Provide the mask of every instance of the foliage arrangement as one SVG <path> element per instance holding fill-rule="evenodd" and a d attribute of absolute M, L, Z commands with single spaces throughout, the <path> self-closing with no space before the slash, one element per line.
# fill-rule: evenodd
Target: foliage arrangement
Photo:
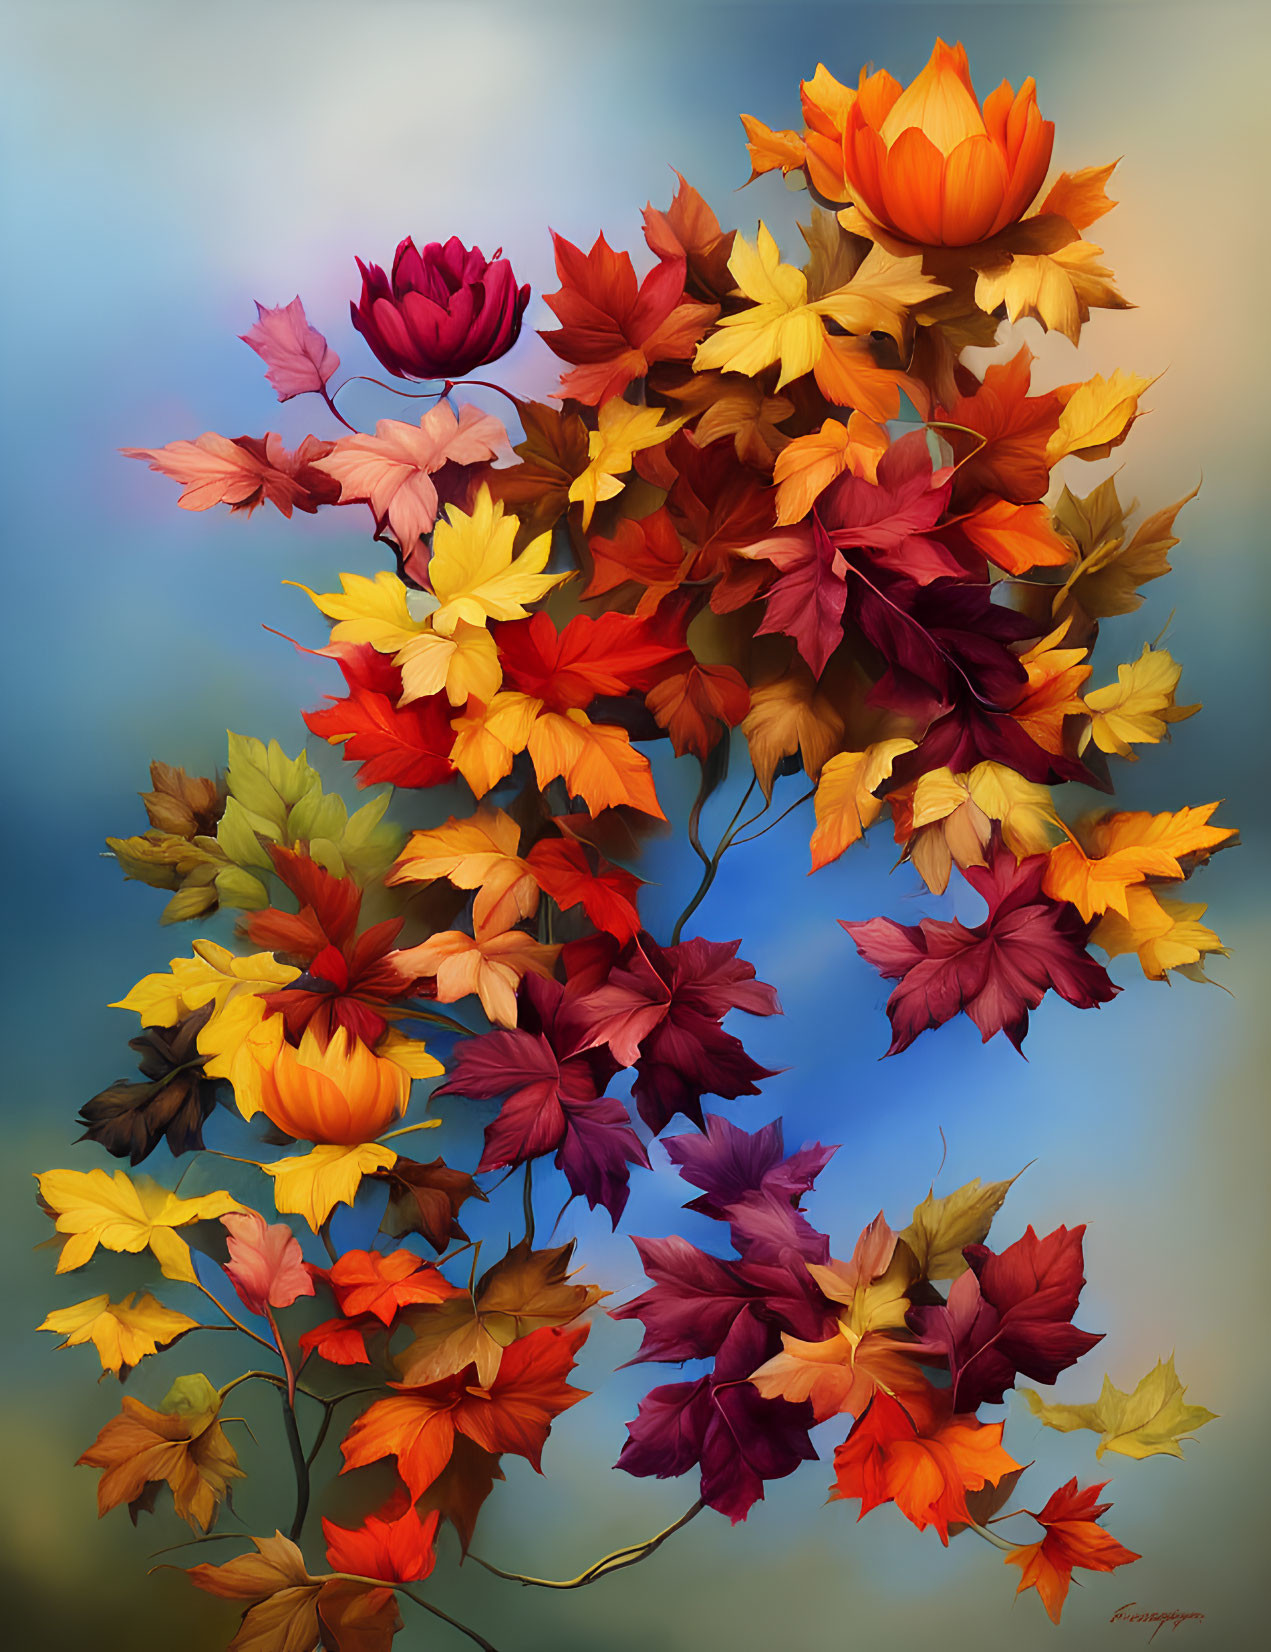
<path fill-rule="evenodd" d="M 1139 1558 L 1104 1527 L 1103 1484 L 1068 1483 L 1008 1514 L 1022 1471 L 991 1414 L 1021 1378 L 1049 1385 L 1102 1339 L 1079 1326 L 1083 1226 L 988 1243 L 1010 1181 L 927 1194 L 898 1231 L 879 1212 L 855 1240 L 818 1231 L 804 1206 L 834 1147 L 786 1148 L 780 1119 L 750 1134 L 703 1104 L 757 1095 L 768 1073 L 725 1019 L 781 1013 L 735 941 L 685 933 L 727 850 L 806 808 L 815 871 L 882 822 L 935 896 L 958 874 L 985 902 L 982 922 L 844 920 L 860 956 L 890 982 L 891 1054 L 960 1013 L 1018 1046 L 1047 991 L 1092 1009 L 1118 992 L 1096 955 L 1136 954 L 1148 978 L 1199 977 L 1221 941 L 1177 887 L 1234 833 L 1211 822 L 1216 805 L 1062 818 L 1053 787 L 1111 789 L 1111 768 L 1200 708 L 1175 701 L 1181 668 L 1158 642 L 1096 669 L 1100 622 L 1135 612 L 1143 583 L 1166 574 L 1182 500 L 1137 518 L 1111 482 L 1054 497 L 1056 467 L 1104 457 L 1128 437 L 1150 381 L 1128 372 L 1035 389 L 1026 347 L 976 373 L 962 357 L 1023 317 L 1076 341 L 1092 310 L 1126 307 L 1088 232 L 1108 208 L 1109 165 L 1048 176 L 1053 138 L 1030 81 L 976 98 L 963 49 L 941 43 L 909 87 L 880 71 L 847 88 L 822 67 L 802 87 L 802 131 L 744 119 L 754 172 L 798 176 L 814 198 L 803 265 L 785 262 L 770 232 L 727 232 L 688 182 L 644 218 L 648 273 L 599 237 L 587 252 L 558 236 L 549 347 L 567 365 L 550 402 L 510 401 L 520 437 L 453 391 L 516 345 L 530 296 L 500 252 L 403 240 L 389 271 L 365 264 L 352 324 L 389 376 L 433 384 L 423 417 L 356 429 L 338 408 L 337 357 L 297 300 L 265 309 L 246 335 L 280 401 L 315 394 L 347 433 L 302 441 L 207 434 L 129 453 L 182 485 L 185 509 L 367 510 L 389 566 L 306 594 L 331 628 L 318 647 L 344 684 L 304 721 L 382 792 L 350 814 L 301 755 L 232 733 L 223 777 L 153 764 L 145 832 L 107 841 L 125 875 L 168 892 L 167 925 L 234 908 L 241 951 L 203 939 L 122 996 L 142 1077 L 114 1082 L 82 1107 L 83 1138 L 136 1168 L 163 1143 L 200 1169 L 228 1156 L 258 1168 L 262 1211 L 216 1189 L 185 1195 L 122 1169 L 51 1169 L 37 1178 L 69 1274 L 103 1250 L 149 1254 L 190 1314 L 146 1292 L 57 1308 L 43 1323 L 117 1376 L 210 1326 L 232 1327 L 261 1364 L 218 1389 L 202 1374 L 179 1375 L 156 1406 L 128 1396 L 79 1461 L 100 1471 L 99 1510 L 153 1511 L 166 1484 L 178 1516 L 206 1535 L 244 1472 L 225 1425 L 228 1394 L 247 1381 L 275 1388 L 297 1477 L 294 1511 L 239 1558 L 189 1569 L 192 1584 L 242 1605 L 237 1652 L 384 1652 L 401 1624 L 401 1596 L 446 1619 L 424 1592 L 443 1521 L 465 1557 L 506 1453 L 539 1463 L 552 1423 L 586 1395 L 567 1380 L 604 1288 L 578 1279 L 572 1245 L 536 1242 L 533 1166 L 550 1158 L 567 1191 L 618 1222 L 655 1137 L 721 1235 L 713 1253 L 674 1235 L 634 1239 L 650 1288 L 608 1312 L 644 1326 L 637 1360 L 699 1368 L 642 1401 L 617 1465 L 632 1476 L 697 1477 L 701 1509 L 742 1521 L 769 1482 L 818 1457 L 811 1430 L 832 1425 L 834 1501 L 896 1504 L 918 1530 L 979 1533 L 1058 1620 L 1074 1569 L 1106 1572 Z M 1125 1393 L 1108 1379 L 1093 1404 L 1063 1406 L 1022 1390 L 1043 1424 L 1097 1435 L 1097 1456 L 1170 1454 L 1213 1414 L 1187 1402 L 1170 1358 Z M 702 881 L 668 936 L 650 935 L 640 919 L 640 842 L 665 821 L 643 745 L 664 739 L 701 777 L 686 829 Z M 480 1162 L 463 1168 L 403 1151 L 444 1104 L 491 1106 Z M 353 1529 L 324 1518 L 325 1570 L 309 1523 L 311 1475 L 337 1444 L 342 1473 L 365 1480 L 365 1516 Z M 520 1172 L 525 1235 L 491 1262 L 466 1230 L 493 1183 Z M 702 809 L 743 753 L 752 774 L 714 850 L 701 843 Z M 560 1581 L 487 1571 L 541 1587 L 583 1587 L 654 1552 L 669 1530 Z M 341 1205 L 380 1223 L 372 1244 L 341 1249 L 331 1224 Z M 243 1130 L 234 1156 L 203 1142 L 216 1109 Z M 472 799 L 444 820 L 425 794 L 443 785 Z M 408 838 L 385 818 L 393 792 L 415 820 Z M 802 770 L 811 786 L 773 816 L 780 789 Z M 424 1117 L 407 1118 L 414 1088 L 434 1081 Z"/>

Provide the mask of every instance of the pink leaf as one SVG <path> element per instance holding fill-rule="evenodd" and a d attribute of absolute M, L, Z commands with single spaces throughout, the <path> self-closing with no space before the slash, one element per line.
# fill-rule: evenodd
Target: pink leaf
<path fill-rule="evenodd" d="M 307 322 L 301 298 L 297 297 L 285 306 L 266 308 L 257 301 L 258 320 L 242 338 L 266 363 L 268 380 L 282 402 L 304 393 L 320 392 L 339 366 L 339 357 L 328 345 L 324 336 Z"/>
<path fill-rule="evenodd" d="M 255 1211 L 231 1212 L 221 1218 L 228 1235 L 229 1262 L 225 1270 L 240 1298 L 250 1311 L 263 1315 L 268 1307 L 281 1308 L 289 1306 L 300 1297 L 314 1295 L 314 1282 L 304 1266 L 301 1248 L 290 1228 L 284 1223 L 269 1225 Z"/>

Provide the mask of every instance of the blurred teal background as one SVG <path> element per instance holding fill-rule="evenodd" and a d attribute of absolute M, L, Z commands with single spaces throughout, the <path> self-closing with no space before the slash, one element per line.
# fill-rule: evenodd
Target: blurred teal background
<path fill-rule="evenodd" d="M 1105 1367 L 1124 1388 L 1172 1349 L 1191 1398 L 1223 1414 L 1176 1460 L 1093 1459 L 1093 1436 L 1047 1434 L 1013 1401 L 1005 1434 L 1035 1506 L 1063 1479 L 1112 1480 L 1112 1529 L 1145 1559 L 1073 1591 L 1058 1631 L 990 1548 L 965 1535 L 946 1551 L 884 1507 L 856 1526 L 851 1505 L 822 1506 L 839 1425 L 820 1430 L 822 1462 L 775 1486 L 742 1528 L 704 1515 L 646 1564 L 572 1595 L 527 1592 L 444 1559 L 429 1593 L 508 1652 L 893 1647 L 1131 1647 L 1151 1631 L 1109 1619 L 1119 1606 L 1204 1613 L 1177 1631 L 1180 1644 L 1226 1649 L 1265 1644 L 1267 1035 L 1266 528 L 1268 12 L 1224 4 L 842 5 L 657 3 L 502 6 L 385 0 L 189 4 L 32 0 L 6 6 L 4 121 L 7 732 L 4 1232 L 7 1342 L 0 1561 L 12 1645 L 33 1649 L 223 1647 L 236 1615 L 167 1572 L 145 1580 L 146 1554 L 187 1534 L 168 1511 L 133 1532 L 121 1510 L 96 1524 L 92 1473 L 70 1466 L 119 1402 L 113 1380 L 94 1387 L 95 1356 L 29 1332 L 49 1308 L 143 1281 L 140 1262 L 55 1281 L 29 1170 L 105 1161 L 69 1144 L 79 1103 L 123 1071 L 133 1019 L 105 1006 L 205 930 L 157 929 L 162 896 L 123 882 L 99 852 L 104 835 L 141 829 L 137 792 L 154 755 L 204 774 L 223 761 L 225 728 L 300 745 L 300 708 L 317 704 L 334 674 L 259 627 L 319 636 L 292 576 L 316 584 L 378 565 L 360 518 L 181 513 L 176 488 L 115 451 L 215 431 L 335 432 L 316 400 L 277 406 L 258 360 L 237 340 L 255 311 L 299 294 L 352 373 L 378 370 L 347 322 L 356 255 L 386 261 L 402 234 L 500 244 L 535 291 L 527 326 L 549 325 L 550 227 L 588 245 L 598 229 L 640 258 L 639 208 L 666 204 L 679 167 L 731 225 L 766 219 L 790 253 L 805 200 L 770 178 L 737 196 L 748 167 L 737 112 L 797 126 L 799 81 L 821 60 L 846 81 L 869 59 L 908 80 L 939 34 L 966 42 L 979 91 L 1034 73 L 1063 168 L 1124 157 L 1099 237 L 1135 311 L 1094 316 L 1079 351 L 1024 329 L 1053 384 L 1120 366 L 1162 376 L 1127 447 L 1068 478 L 1082 492 L 1113 468 L 1150 510 L 1205 482 L 1186 514 L 1174 574 L 1103 635 L 1097 683 L 1165 626 L 1184 671 L 1180 696 L 1206 711 L 1117 777 L 1130 805 L 1160 809 L 1219 797 L 1244 839 L 1191 886 L 1234 954 L 1213 968 L 1232 992 L 1145 983 L 1126 959 L 1112 967 L 1125 992 L 1098 1015 L 1048 1001 L 1034 1019 L 1026 1061 L 960 1022 L 883 1065 L 885 991 L 832 920 L 936 911 L 880 836 L 806 883 L 806 814 L 730 857 L 698 917 L 703 934 L 733 938 L 783 997 L 785 1019 L 736 1027 L 757 1059 L 788 1070 L 729 1114 L 750 1129 L 783 1112 L 788 1142 L 842 1142 L 811 1209 L 842 1255 L 879 1206 L 901 1227 L 949 1148 L 937 1191 L 1033 1165 L 1009 1197 L 994 1238 L 1086 1221 L 1088 1284 L 1078 1322 L 1108 1337 L 1055 1391 L 1062 1400 L 1093 1398 Z M 487 1508 L 477 1548 L 504 1567 L 559 1577 L 674 1520 L 696 1490 L 611 1473 L 638 1398 L 665 1370 L 612 1370 L 635 1350 L 637 1327 L 599 1321 L 580 1378 L 599 1393 L 557 1425 L 540 1480 L 517 1462 Z M 244 1529 L 265 1531 L 288 1507 L 271 1397 L 237 1389 L 262 1453 L 239 1431 Z M 715 1240 L 712 1224 L 678 1212 L 687 1190 L 661 1157 L 633 1196 L 624 1230 Z M 127 1390 L 154 1404 L 181 1370 L 223 1381 L 243 1367 L 228 1337 L 201 1336 L 139 1370 Z M 571 1208 L 589 1275 L 626 1299 L 641 1278 L 630 1240 Z M 663 933 L 697 880 L 693 858 L 668 844 L 651 857 L 648 924 Z M 530 331 L 499 372 L 513 390 L 544 395 L 556 363 Z M 483 1116 L 428 1138 L 454 1162 L 472 1162 Z M 409 406 L 360 384 L 344 405 L 362 423 Z M 416 1612 L 399 1646 L 465 1644 Z M 661 771 L 658 787 L 682 822 L 690 780 Z M 218 1185 L 205 1159 L 182 1190 Z M 707 840 L 732 810 L 733 790 L 707 820 Z M 230 1543 L 170 1558 L 225 1558 Z M 165 1149 L 146 1168 L 171 1181 Z"/>

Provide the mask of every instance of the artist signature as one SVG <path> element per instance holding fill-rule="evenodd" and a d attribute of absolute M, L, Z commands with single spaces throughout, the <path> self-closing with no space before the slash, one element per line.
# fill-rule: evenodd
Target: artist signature
<path fill-rule="evenodd" d="M 1136 1602 L 1130 1602 L 1118 1609 L 1109 1620 L 1112 1624 L 1117 1622 L 1156 1625 L 1148 1639 L 1153 1640 L 1162 1627 L 1168 1626 L 1175 1630 L 1186 1621 L 1203 1621 L 1205 1614 L 1200 1612 L 1187 1612 L 1179 1610 L 1161 1611 L 1139 1610 Z"/>

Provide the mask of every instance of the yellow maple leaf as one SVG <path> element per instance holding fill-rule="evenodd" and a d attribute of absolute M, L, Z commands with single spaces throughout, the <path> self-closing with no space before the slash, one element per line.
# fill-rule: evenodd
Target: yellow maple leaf
<path fill-rule="evenodd" d="M 414 833 L 386 879 L 387 884 L 422 883 L 443 877 L 460 889 L 477 891 L 473 909 L 474 924 L 479 928 L 506 929 L 536 913 L 541 892 L 530 868 L 519 856 L 520 826 L 501 809 L 483 806 L 468 819 L 449 818 L 442 826 Z"/>
<path fill-rule="evenodd" d="M 1136 884 L 1126 891 L 1126 912 L 1105 911 L 1089 939 L 1112 957 L 1135 952 L 1145 974 L 1149 979 L 1163 979 L 1171 968 L 1196 979 L 1209 979 L 1203 975 L 1203 958 L 1209 953 L 1228 954 L 1216 932 L 1200 922 L 1208 907 L 1202 903 L 1184 903 L 1160 896 L 1145 884 Z"/>
<path fill-rule="evenodd" d="M 1070 901 L 1087 921 L 1109 909 L 1129 918 L 1128 890 L 1150 877 L 1183 879 L 1182 858 L 1207 852 L 1235 836 L 1235 829 L 1212 827 L 1207 824 L 1218 803 L 1152 815 L 1145 812 L 1115 813 L 1094 824 L 1086 834 L 1091 853 L 1072 837 L 1051 850 L 1042 888 L 1054 899 Z"/>
<path fill-rule="evenodd" d="M 1071 618 L 1065 621 L 1018 658 L 1028 674 L 1028 687 L 1008 713 L 1043 750 L 1058 756 L 1064 752 L 1064 723 L 1067 716 L 1084 714 L 1087 707 L 1078 692 L 1091 674 L 1087 648 L 1065 648 L 1061 646 L 1071 627 Z"/>
<path fill-rule="evenodd" d="M 876 821 L 885 804 L 872 794 L 890 776 L 896 757 L 915 748 L 916 742 L 907 738 L 892 738 L 872 744 L 861 752 L 843 752 L 830 757 L 822 767 L 814 803 L 817 824 L 810 842 L 813 872 L 836 859 Z"/>
<path fill-rule="evenodd" d="M 910 844 L 910 857 L 928 885 L 938 894 L 946 887 L 950 860 L 962 867 L 985 865 L 983 851 L 990 839 L 992 820 L 1001 823 L 1003 841 L 1018 858 L 1046 852 L 1063 833 L 1048 787 L 1027 781 L 1007 766 L 985 760 L 961 776 L 941 767 L 919 777 L 912 794 L 912 823 L 916 837 Z M 943 844 L 939 851 L 932 829 L 938 826 Z"/>
<path fill-rule="evenodd" d="M 409 604 L 410 591 L 394 572 L 381 569 L 372 578 L 340 572 L 340 593 L 320 593 L 297 581 L 282 582 L 305 592 L 324 615 L 336 621 L 332 628 L 332 640 L 356 645 L 368 644 L 380 652 L 393 653 L 410 642 L 420 629 L 421 620 L 412 614 Z"/>
<path fill-rule="evenodd" d="M 793 439 L 777 454 L 774 471 L 776 490 L 776 524 L 789 525 L 805 518 L 816 498 L 845 470 L 876 483 L 879 460 L 888 447 L 887 430 L 858 411 L 852 411 L 846 425 L 834 418 L 824 421 L 819 431 Z"/>
<path fill-rule="evenodd" d="M 264 952 L 240 958 L 215 942 L 200 940 L 193 942 L 194 957 L 171 959 L 169 973 L 148 974 L 121 1000 L 109 1006 L 137 1011 L 144 1026 L 172 1027 L 182 1016 L 212 1003 L 218 1011 L 232 998 L 285 987 L 302 973 L 298 968 L 277 962 L 272 953 Z"/>
<path fill-rule="evenodd" d="M 1021 1172 L 1011 1179 L 983 1184 L 978 1177 L 940 1198 L 934 1197 L 934 1188 L 914 1210 L 912 1223 L 898 1235 L 914 1255 L 921 1278 L 951 1280 L 964 1273 L 968 1265 L 962 1253 L 965 1246 L 983 1242 L 989 1231 L 993 1217 L 1000 1208 L 1009 1190 Z"/>
<path fill-rule="evenodd" d="M 776 389 L 814 370 L 826 344 L 825 320 L 831 320 L 857 335 L 880 330 L 901 338 L 909 308 L 948 290 L 923 273 L 921 256 L 897 257 L 877 243 L 846 285 L 811 301 L 805 272 L 782 262 L 776 241 L 761 221 L 753 244 L 738 232 L 728 264 L 740 295 L 750 301 L 750 308 L 718 318 L 717 330 L 699 344 L 694 359 L 694 371 L 720 369 L 754 377 L 770 365 L 781 364 Z"/>
<path fill-rule="evenodd" d="M 362 1178 L 376 1170 L 390 1168 L 397 1160 L 396 1151 L 378 1142 L 350 1145 L 320 1144 L 304 1154 L 262 1165 L 261 1169 L 273 1179 L 275 1205 L 280 1214 L 302 1214 L 316 1234 L 338 1203 L 352 1205 Z"/>
<path fill-rule="evenodd" d="M 599 407 L 597 429 L 590 433 L 588 447 L 589 462 L 585 470 L 571 482 L 568 495 L 569 500 L 583 504 L 582 526 L 588 528 L 597 503 L 620 494 L 625 484 L 621 478 L 631 469 L 635 453 L 661 445 L 684 423 L 683 417 L 663 422 L 662 409 L 635 406 L 619 397 L 612 397 Z"/>
<path fill-rule="evenodd" d="M 96 1168 L 87 1172 L 56 1169 L 37 1175 L 41 1203 L 56 1217 L 56 1231 L 69 1236 L 59 1256 L 56 1272 L 65 1273 L 88 1263 L 99 1247 L 118 1252 L 137 1253 L 149 1247 L 167 1278 L 197 1283 L 188 1245 L 173 1230 L 197 1221 L 215 1218 L 244 1207 L 223 1190 L 184 1200 L 145 1177 L 135 1180 L 120 1169 L 111 1174 Z"/>
<path fill-rule="evenodd" d="M 988 315 L 1002 305 L 1012 323 L 1026 316 L 1037 320 L 1048 330 L 1059 331 L 1076 344 L 1092 308 L 1123 309 L 1133 307 L 1117 290 L 1111 270 L 1099 262 L 1103 248 L 1078 238 L 1052 252 L 1038 254 L 1001 252 L 992 254 L 980 265 L 975 290 L 975 304 Z"/>
<path fill-rule="evenodd" d="M 443 1064 L 427 1050 L 424 1040 L 409 1035 L 390 1025 L 373 1047 L 373 1052 L 379 1059 L 389 1061 L 400 1067 L 413 1081 L 441 1076 L 445 1071 Z M 428 1120 L 409 1128 L 429 1128 L 439 1124 L 441 1120 Z"/>
<path fill-rule="evenodd" d="M 1117 666 L 1118 681 L 1085 695 L 1084 705 L 1092 715 L 1089 735 L 1101 751 L 1134 760 L 1132 744 L 1160 742 L 1168 724 L 1188 718 L 1201 709 L 1200 704 L 1177 707 L 1174 698 L 1182 668 L 1167 651 L 1146 645 L 1137 661 Z"/>
<path fill-rule="evenodd" d="M 505 621 L 526 617 L 529 606 L 573 574 L 544 574 L 551 550 L 551 532 L 533 539 L 519 555 L 514 554 L 519 518 L 504 512 L 502 503 L 493 500 L 487 485 L 481 484 L 470 515 L 454 504 L 446 506 L 446 518 L 438 520 L 434 532 L 428 576 L 439 605 L 430 616 L 432 630 L 441 636 L 453 636 L 460 621 L 483 628 L 490 619 Z"/>
<path fill-rule="evenodd" d="M 1098 373 L 1088 381 L 1074 386 L 1064 405 L 1058 426 L 1047 445 L 1046 461 L 1052 467 L 1066 456 L 1076 456 L 1089 461 L 1106 457 L 1125 440 L 1139 413 L 1139 398 L 1156 381 L 1117 369 L 1108 380 Z"/>
<path fill-rule="evenodd" d="M 1120 1391 L 1106 1374 L 1099 1399 L 1092 1404 L 1076 1405 L 1048 1404 L 1034 1390 L 1020 1389 L 1034 1415 L 1047 1427 L 1062 1433 L 1086 1429 L 1101 1434 L 1095 1453 L 1100 1459 L 1108 1450 L 1135 1460 L 1162 1454 L 1183 1458 L 1180 1441 L 1218 1415 L 1202 1406 L 1184 1404 L 1186 1388 L 1177 1377 L 1172 1353 L 1168 1361 L 1161 1361 L 1129 1392 Z"/>
<path fill-rule="evenodd" d="M 136 1302 L 136 1293 L 132 1293 L 115 1303 L 105 1294 L 49 1313 L 37 1329 L 53 1331 L 65 1337 L 59 1348 L 77 1346 L 91 1341 L 97 1350 L 103 1371 L 109 1371 L 123 1379 L 142 1359 L 197 1327 L 199 1322 L 167 1308 L 147 1292 Z"/>
<path fill-rule="evenodd" d="M 1054 610 L 1057 614 L 1069 596 L 1092 618 L 1112 617 L 1135 611 L 1144 600 L 1138 587 L 1170 572 L 1169 553 L 1179 541 L 1172 531 L 1176 515 L 1197 493 L 1199 489 L 1146 518 L 1128 540 L 1123 519 L 1130 511 L 1122 512 L 1110 484 L 1104 484 L 1102 507 L 1097 518 L 1082 530 L 1091 534 L 1093 548 L 1083 554 L 1054 599 Z M 1066 496 L 1071 506 L 1091 506 L 1093 498 L 1075 502 Z M 1060 526 L 1066 526 L 1062 513 L 1065 500 L 1056 514 Z"/>

